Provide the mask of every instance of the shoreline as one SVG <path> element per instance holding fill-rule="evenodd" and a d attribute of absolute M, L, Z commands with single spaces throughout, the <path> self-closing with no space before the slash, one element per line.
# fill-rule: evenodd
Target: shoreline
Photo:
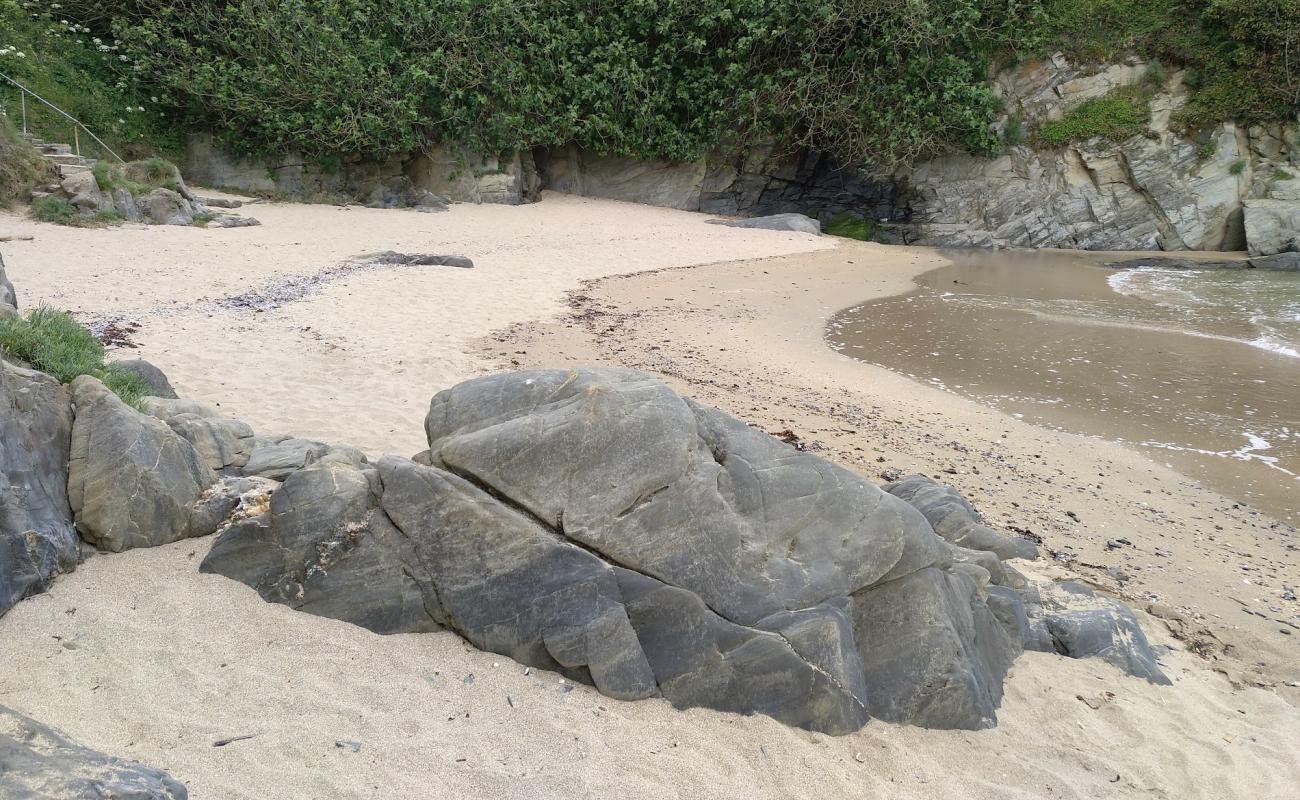
<path fill-rule="evenodd" d="M 909 292 L 916 276 L 950 263 L 935 249 L 847 243 L 820 253 L 654 271 L 588 281 L 570 296 L 570 314 L 557 322 L 515 325 L 479 343 L 485 369 L 593 364 L 630 366 L 661 375 L 675 388 L 774 433 L 789 431 L 811 450 L 879 482 L 892 475 L 922 471 L 964 492 L 994 526 L 1033 534 L 1080 579 L 1166 617 L 1158 621 L 1238 684 L 1271 687 L 1300 704 L 1300 628 L 1293 628 L 1279 595 L 1297 560 L 1273 520 L 1118 442 L 1045 428 L 831 349 L 824 326 L 837 312 L 870 299 Z M 1115 550 L 1106 544 L 1119 538 L 1134 542 Z"/>

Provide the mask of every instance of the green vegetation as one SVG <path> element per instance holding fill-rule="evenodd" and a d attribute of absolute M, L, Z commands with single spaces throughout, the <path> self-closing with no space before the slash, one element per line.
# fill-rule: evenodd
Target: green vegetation
<path fill-rule="evenodd" d="M 1187 82 L 1192 91 L 1188 104 L 1176 121 L 1189 131 L 1228 120 L 1250 123 L 1293 119 L 1300 110 L 1300 0 L 1044 0 L 1043 28 L 1046 41 L 1082 62 L 1106 62 L 1131 52 L 1167 65 L 1188 69 Z"/>
<path fill-rule="evenodd" d="M 1021 125 L 1007 125 L 999 137 L 991 126 L 1001 109 L 987 79 L 991 69 L 1062 48 L 1075 62 L 1096 63 L 1135 54 L 1149 60 L 1146 85 L 1161 85 L 1174 70 L 1186 70 L 1193 94 L 1176 122 L 1189 131 L 1231 118 L 1244 123 L 1293 119 L 1300 107 L 1300 0 L 632 0 L 616 3 L 557 0 L 69 0 L 61 6 L 29 0 L 0 0 L 0 70 L 9 72 L 138 153 L 178 146 L 177 130 L 210 129 L 238 152 L 280 153 L 294 149 L 325 167 L 353 157 L 380 158 L 416 149 L 430 141 L 456 141 L 492 155 L 572 142 L 605 153 L 647 158 L 692 159 L 716 147 L 768 140 L 832 152 L 847 163 L 897 164 L 945 151 L 995 152 L 1026 137 Z M 1145 100 L 1137 95 L 1104 98 L 1036 133 L 1044 143 L 1130 134 Z"/>
<path fill-rule="evenodd" d="M 48 162 L 18 135 L 7 117 L 0 116 L 0 207 L 7 207 L 15 201 L 26 197 L 33 187 L 51 174 Z"/>
<path fill-rule="evenodd" d="M 1239 175 L 1243 173 L 1248 165 L 1248 161 L 1244 159 L 1239 159 L 1229 166 L 1229 171 L 1231 175 Z"/>
<path fill-rule="evenodd" d="M 76 209 L 64 198 L 52 196 L 48 196 L 35 199 L 31 206 L 31 215 L 39 221 L 56 224 L 73 225 L 77 215 Z"/>
<path fill-rule="evenodd" d="M 140 195 L 157 188 L 167 188 L 175 191 L 179 190 L 179 172 L 175 165 L 160 157 L 155 156 L 150 158 L 118 165 L 103 161 L 95 162 L 91 170 L 101 190 L 108 192 L 118 188 L 126 189 L 135 195 Z"/>
<path fill-rule="evenodd" d="M 1119 142 L 1142 133 L 1148 117 L 1149 98 L 1141 89 L 1133 88 L 1114 92 L 1104 97 L 1090 99 L 1070 111 L 1059 120 L 1046 123 L 1039 128 L 1036 135 L 1037 140 L 1048 145 L 1059 145 L 1099 138 L 1107 142 Z"/>
<path fill-rule="evenodd" d="M 836 152 L 849 161 L 898 162 L 955 147 L 986 153 L 1000 146 L 990 127 L 998 106 L 986 78 L 991 58 L 1025 39 L 1025 21 L 1036 18 L 1036 0 L 921 0 L 893 3 L 870 0 L 639 0 L 598 4 L 583 0 L 240 0 L 115 0 L 107 5 L 76 0 L 66 7 L 99 30 L 108 16 L 142 94 L 158 95 L 181 123 L 224 132 L 228 144 L 247 150 L 297 150 L 317 159 L 333 153 L 379 156 L 411 150 L 427 139 L 461 141 L 491 154 L 572 141 L 603 152 L 645 157 L 691 159 L 724 142 L 768 137 Z"/>
<path fill-rule="evenodd" d="M 1271 175 L 1273 181 L 1281 181 L 1292 180 L 1295 176 L 1290 172 L 1284 169 L 1278 168 Z"/>
<path fill-rule="evenodd" d="M 143 397 L 152 393 L 151 387 L 143 378 L 114 364 L 106 364 L 104 346 L 88 331 L 67 314 L 44 306 L 31 311 L 24 317 L 16 315 L 0 316 L 0 350 L 65 383 L 85 373 L 99 379 L 125 402 L 136 408 Z"/>
<path fill-rule="evenodd" d="M 135 65 L 109 34 L 92 32 L 89 23 L 59 4 L 32 0 L 0 0 L 0 70 L 83 122 L 125 158 L 140 157 L 162 149 L 169 152 L 180 149 L 173 121 L 162 115 L 159 105 L 140 92 L 131 77 Z M 74 143 L 73 129 L 67 119 L 28 96 L 26 106 L 29 129 L 48 141 Z M 16 127 L 19 123 L 22 105 L 17 88 L 0 79 L 0 107 Z M 81 152 L 93 156 L 106 156 L 84 132 L 80 134 Z"/>
<path fill-rule="evenodd" d="M 64 198 L 55 196 L 39 197 L 31 203 L 31 216 L 39 221 L 75 227 L 102 227 L 123 222 L 124 218 L 115 211 L 99 211 L 89 215 L 80 214 L 74 206 Z"/>
<path fill-rule="evenodd" d="M 824 224 L 822 229 L 825 234 L 866 241 L 873 240 L 874 227 L 871 222 L 846 212 L 835 216 Z"/>

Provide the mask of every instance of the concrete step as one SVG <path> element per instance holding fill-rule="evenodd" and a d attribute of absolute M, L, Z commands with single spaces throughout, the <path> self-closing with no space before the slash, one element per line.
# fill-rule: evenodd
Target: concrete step
<path fill-rule="evenodd" d="M 45 154 L 46 159 L 56 164 L 73 165 L 88 165 L 92 160 L 70 153 L 63 153 L 59 154 Z"/>
<path fill-rule="evenodd" d="M 72 149 L 70 145 L 62 143 L 43 143 L 38 146 L 42 153 L 49 155 L 67 155 L 72 154 Z"/>
<path fill-rule="evenodd" d="M 90 171 L 90 165 L 80 164 L 57 164 L 60 177 L 65 177 L 72 174 L 86 172 Z"/>

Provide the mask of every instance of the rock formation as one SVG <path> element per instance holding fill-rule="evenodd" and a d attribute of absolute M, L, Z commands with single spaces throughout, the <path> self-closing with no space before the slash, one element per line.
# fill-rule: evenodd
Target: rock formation
<path fill-rule="evenodd" d="M 101 550 L 117 551 L 221 532 L 200 568 L 245 582 L 268 600 L 391 634 L 452 629 L 477 647 L 563 674 L 621 700 L 662 696 L 676 705 L 769 715 L 785 723 L 835 734 L 857 730 L 873 717 L 933 727 L 974 729 L 994 725 L 1006 672 L 1024 648 L 1102 659 L 1157 683 L 1165 679 L 1130 610 L 1077 585 L 1034 586 L 1004 559 L 1035 558 L 1034 544 L 993 531 L 961 496 L 918 475 L 881 490 L 856 475 L 679 395 L 651 375 L 624 369 L 539 370 L 480 377 L 434 395 L 424 424 L 429 448 L 412 460 L 389 456 L 374 464 L 353 448 L 279 436 L 257 437 L 248 426 L 194 401 L 151 397 L 131 409 L 93 377 L 82 375 L 65 388 L 48 376 L 0 362 L 0 613 L 76 564 L 77 534 Z M 84 774 L 40 753 L 74 747 L 60 743 L 17 753 L 13 780 L 25 780 L 26 759 L 36 771 Z M 137 796 L 153 798 L 155 774 L 127 772 L 145 781 Z M 73 761 L 102 765 L 78 750 Z M 0 763 L 8 745 L 0 732 Z"/>
<path fill-rule="evenodd" d="M 158 367 L 143 359 L 127 359 L 113 362 L 118 366 L 140 377 L 148 384 L 153 395 L 160 398 L 176 399 L 177 395 L 166 376 Z"/>
<path fill-rule="evenodd" d="M 375 465 L 344 452 L 316 451 L 315 460 L 288 471 L 263 513 L 248 514 L 224 529 L 201 568 L 249 583 L 266 599 L 387 633 L 452 629 L 477 646 L 589 683 L 623 700 L 661 695 L 675 704 L 770 715 L 790 724 L 833 733 L 853 731 L 872 717 L 936 727 L 978 728 L 993 725 L 1006 670 L 1024 647 L 1103 657 L 1144 678 L 1162 678 L 1140 630 L 1101 597 L 1075 603 L 1043 595 L 1000 557 L 1033 557 L 1034 545 L 991 531 L 956 493 L 917 477 L 899 483 L 887 494 L 855 475 L 677 395 L 656 378 L 628 369 L 515 372 L 472 380 L 434 396 L 425 422 L 429 449 L 414 461 L 388 456 Z"/>
<path fill-rule="evenodd" d="M 88 170 L 72 172 L 55 183 L 32 193 L 32 198 L 53 197 L 64 199 L 81 217 L 92 217 L 99 214 L 113 214 L 125 221 L 161 225 L 177 225 L 210 224 L 217 227 L 238 227 L 261 225 L 257 219 L 225 213 L 215 214 L 188 188 L 175 166 L 168 165 L 170 173 L 159 179 L 156 161 L 132 162 L 111 169 L 122 184 L 109 188 L 101 187 L 95 173 Z"/>
<path fill-rule="evenodd" d="M 95 378 L 83 374 L 69 385 L 75 410 L 68 464 L 68 497 L 80 535 L 97 547 L 115 552 L 134 547 L 154 546 L 194 535 L 204 535 L 213 531 L 194 527 L 192 518 L 194 505 L 217 478 L 190 443 L 173 432 L 164 422 L 131 409 Z"/>
<path fill-rule="evenodd" d="M 77 745 L 61 733 L 4 706 L 0 706 L 0 796 L 13 800 L 186 800 L 188 793 L 184 786 L 165 772 Z"/>
<path fill-rule="evenodd" d="M 67 493 L 67 471 L 73 418 L 68 390 L 55 379 L 38 372 L 21 368 L 0 359 L 0 616 L 25 597 L 44 591 L 56 575 L 76 568 L 79 547 Z"/>

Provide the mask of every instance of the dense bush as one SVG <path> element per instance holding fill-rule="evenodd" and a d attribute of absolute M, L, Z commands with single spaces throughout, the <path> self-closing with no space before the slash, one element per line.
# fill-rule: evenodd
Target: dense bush
<path fill-rule="evenodd" d="M 160 106 L 134 78 L 137 66 L 106 33 L 94 29 L 58 4 L 32 0 L 0 0 L 0 70 L 78 119 L 125 158 L 140 157 L 160 149 L 171 151 L 179 147 L 172 120 L 162 114 Z M 73 127 L 61 115 L 28 97 L 26 107 L 30 131 L 50 141 L 74 143 Z M 18 89 L 0 79 L 0 107 L 16 126 L 22 109 Z M 81 153 L 99 157 L 106 156 L 91 139 L 80 134 Z"/>
<path fill-rule="evenodd" d="M 150 385 L 138 375 L 115 364 L 106 364 L 104 347 L 89 331 L 80 325 L 68 314 L 45 307 L 31 310 L 25 317 L 14 315 L 0 315 L 0 351 L 23 361 L 67 384 L 79 375 L 88 374 L 97 378 L 129 405 L 137 406 L 141 398 L 152 393 Z"/>
<path fill-rule="evenodd" d="M 1038 0 L 636 0 L 603 4 L 588 0 L 377 0 L 119 0 L 112 13 L 120 41 L 140 67 L 134 74 L 171 102 L 180 119 L 222 131 L 247 148 L 293 148 L 312 154 L 351 152 L 378 155 L 408 150 L 429 138 L 464 140 L 493 153 L 571 141 L 611 153 L 684 159 L 697 156 L 725 137 L 768 136 L 831 150 L 850 160 L 897 161 L 953 147 L 984 151 L 997 146 L 989 128 L 997 106 L 986 79 L 989 57 L 1021 39 Z"/>
<path fill-rule="evenodd" d="M 162 109 L 175 131 L 198 126 L 216 131 L 238 150 L 299 151 L 325 165 L 343 155 L 378 157 L 412 150 L 432 140 L 457 140 L 497 154 L 570 141 L 620 156 L 690 159 L 720 144 L 766 139 L 831 151 L 846 162 L 898 163 L 945 150 L 993 151 L 1018 138 L 1019 126 L 1000 143 L 990 127 L 999 109 L 987 79 L 990 66 L 1060 48 L 1079 60 L 1105 60 L 1132 52 L 1188 71 L 1194 93 L 1181 121 L 1190 128 L 1231 118 L 1249 122 L 1294 117 L 1300 105 L 1300 0 L 538 0 L 66 0 L 57 20 L 25 0 L 43 31 L 70 49 L 60 59 L 93 68 L 138 117 L 112 116 L 120 135 L 145 137 Z M 0 60 L 6 23 L 0 22 Z"/>

